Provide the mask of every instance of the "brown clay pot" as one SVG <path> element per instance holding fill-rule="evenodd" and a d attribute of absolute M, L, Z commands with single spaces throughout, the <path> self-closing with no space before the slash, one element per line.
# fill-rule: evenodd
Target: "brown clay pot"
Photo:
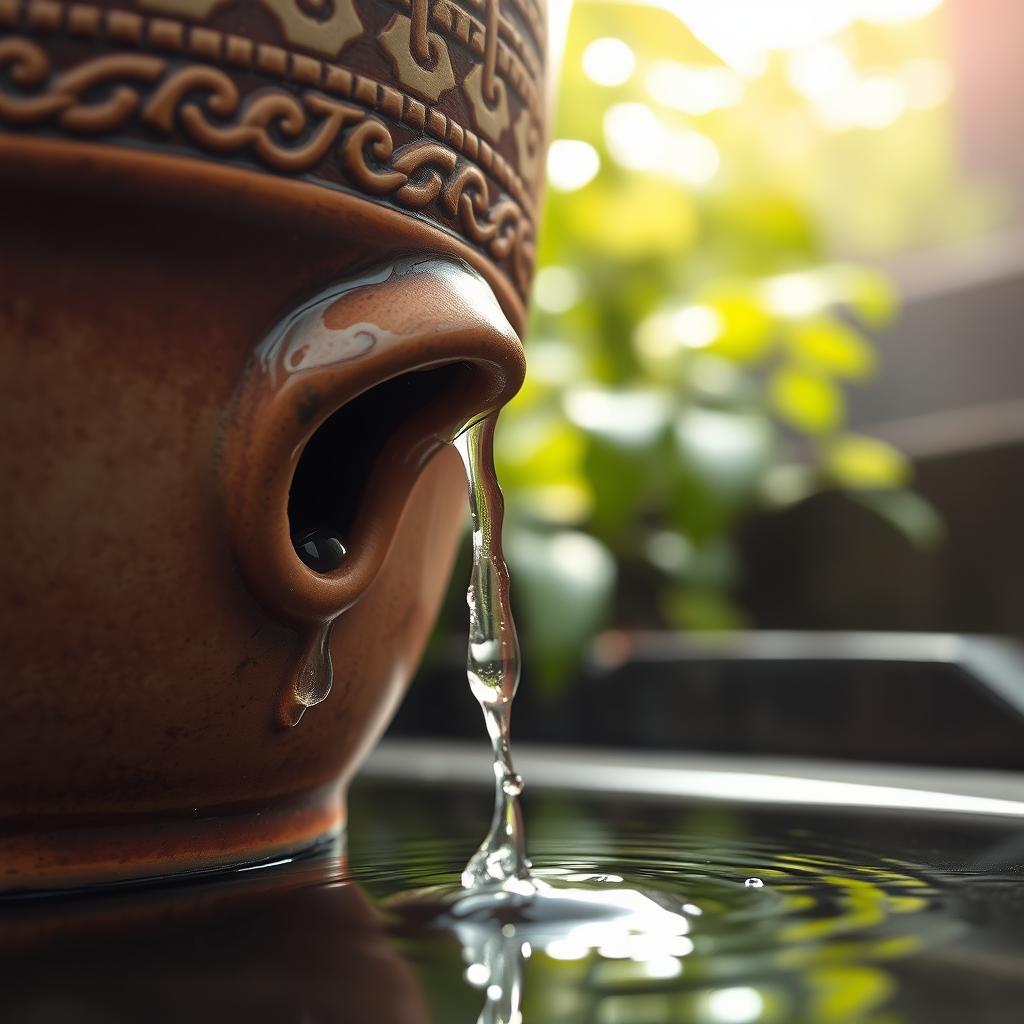
<path fill-rule="evenodd" d="M 542 141 L 543 14 L 533 0 L 98 0 L 0 0 L 0 579 L 2 667 L 0 733 L 0 890 L 50 888 L 216 867 L 303 849 L 343 827 L 345 785 L 392 712 L 419 658 L 448 576 L 465 503 L 465 482 L 449 439 L 469 420 L 499 408 L 521 384 L 523 308 L 530 275 Z M 297 556 L 291 536 L 305 527 L 331 528 L 349 552 L 338 568 L 315 572 Z"/>

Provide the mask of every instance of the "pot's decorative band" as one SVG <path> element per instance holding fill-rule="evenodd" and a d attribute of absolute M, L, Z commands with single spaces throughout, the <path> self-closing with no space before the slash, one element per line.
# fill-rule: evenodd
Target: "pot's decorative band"
<path fill-rule="evenodd" d="M 537 194 L 542 171 L 544 16 L 536 0 L 147 0 L 80 3 L 61 0 L 0 0 L 0 131 L 86 137 L 116 145 L 142 147 L 224 161 L 361 194 L 427 220 L 475 246 L 525 295 L 532 269 Z"/>

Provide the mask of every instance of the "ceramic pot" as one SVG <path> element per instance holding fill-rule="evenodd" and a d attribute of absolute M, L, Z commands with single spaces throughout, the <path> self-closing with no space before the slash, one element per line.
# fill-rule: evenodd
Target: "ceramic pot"
<path fill-rule="evenodd" d="M 446 583 L 466 499 L 461 466 L 448 441 L 468 420 L 499 408 L 521 384 L 523 309 L 530 277 L 542 147 L 544 20 L 536 0 L 0 0 L 0 519 L 3 676 L 0 727 L 0 890 L 52 888 L 215 868 L 303 849 L 343 828 L 345 783 L 392 713 L 419 657 Z M 292 541 L 309 527 L 330 531 L 348 550 L 341 562 L 302 561 Z"/>

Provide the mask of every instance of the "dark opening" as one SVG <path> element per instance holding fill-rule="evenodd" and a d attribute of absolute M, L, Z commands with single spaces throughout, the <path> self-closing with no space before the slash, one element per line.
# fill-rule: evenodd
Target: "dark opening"
<path fill-rule="evenodd" d="M 438 404 L 438 427 L 444 424 L 443 406 L 455 387 L 465 386 L 472 377 L 472 368 L 463 363 L 453 363 L 426 370 L 409 372 L 375 386 L 345 405 L 326 420 L 308 442 L 300 458 L 290 490 L 288 507 L 289 525 L 293 539 L 306 530 L 325 528 L 334 532 L 346 543 L 359 513 L 362 499 L 380 452 L 405 422 L 431 405 Z"/>

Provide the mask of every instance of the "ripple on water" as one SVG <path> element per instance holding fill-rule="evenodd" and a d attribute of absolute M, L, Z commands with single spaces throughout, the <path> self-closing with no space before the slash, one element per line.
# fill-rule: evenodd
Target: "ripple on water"
<path fill-rule="evenodd" d="M 439 941 L 456 939 L 463 961 L 463 982 L 482 990 L 481 1022 L 516 1022 L 523 993 L 536 984 L 563 990 L 559 999 L 579 998 L 584 988 L 593 998 L 626 1000 L 626 994 L 656 991 L 661 998 L 681 999 L 675 1019 L 728 1020 L 780 1019 L 762 1007 L 751 1017 L 742 1007 L 765 995 L 750 978 L 790 978 L 789 988 L 831 984 L 836 970 L 847 980 L 857 973 L 862 996 L 884 1002 L 890 989 L 884 970 L 864 966 L 901 958 L 957 932 L 960 927 L 937 886 L 907 865 L 755 843 L 694 843 L 669 834 L 600 843 L 592 849 L 571 840 L 540 841 L 533 852 L 535 882 L 468 892 L 456 883 L 463 845 L 449 842 L 422 842 L 376 851 L 376 867 L 353 871 L 354 878 L 378 897 L 411 958 L 427 959 Z M 731 1003 L 698 1011 L 683 1002 L 714 997 Z M 634 999 L 608 1019 L 637 1021 Z M 801 998 L 789 991 L 781 1002 L 794 1014 Z"/>
<path fill-rule="evenodd" d="M 688 939 L 679 955 L 703 960 L 730 954 L 729 968 L 748 969 L 755 960 L 763 966 L 796 967 L 820 954 L 822 947 L 843 940 L 843 954 L 862 953 L 881 958 L 903 954 L 935 934 L 936 920 L 952 924 L 939 891 L 928 879 L 895 861 L 867 863 L 812 851 L 802 852 L 766 844 L 744 843 L 706 845 L 667 835 L 605 844 L 588 852 L 577 843 L 544 841 L 533 853 L 538 890 L 497 887 L 480 894 L 468 893 L 455 882 L 462 844 L 439 841 L 411 843 L 375 851 L 376 866 L 353 870 L 352 877 L 379 898 L 404 931 L 455 931 L 461 923 L 538 929 L 542 920 L 545 942 L 555 942 L 555 954 L 567 947 L 559 942 L 589 919 L 600 919 L 605 910 L 617 929 L 627 920 L 629 930 L 655 933 L 674 916 L 682 919 Z M 576 945 L 585 955 L 601 949 L 601 942 Z M 650 913 L 635 913 L 641 905 Z"/>

